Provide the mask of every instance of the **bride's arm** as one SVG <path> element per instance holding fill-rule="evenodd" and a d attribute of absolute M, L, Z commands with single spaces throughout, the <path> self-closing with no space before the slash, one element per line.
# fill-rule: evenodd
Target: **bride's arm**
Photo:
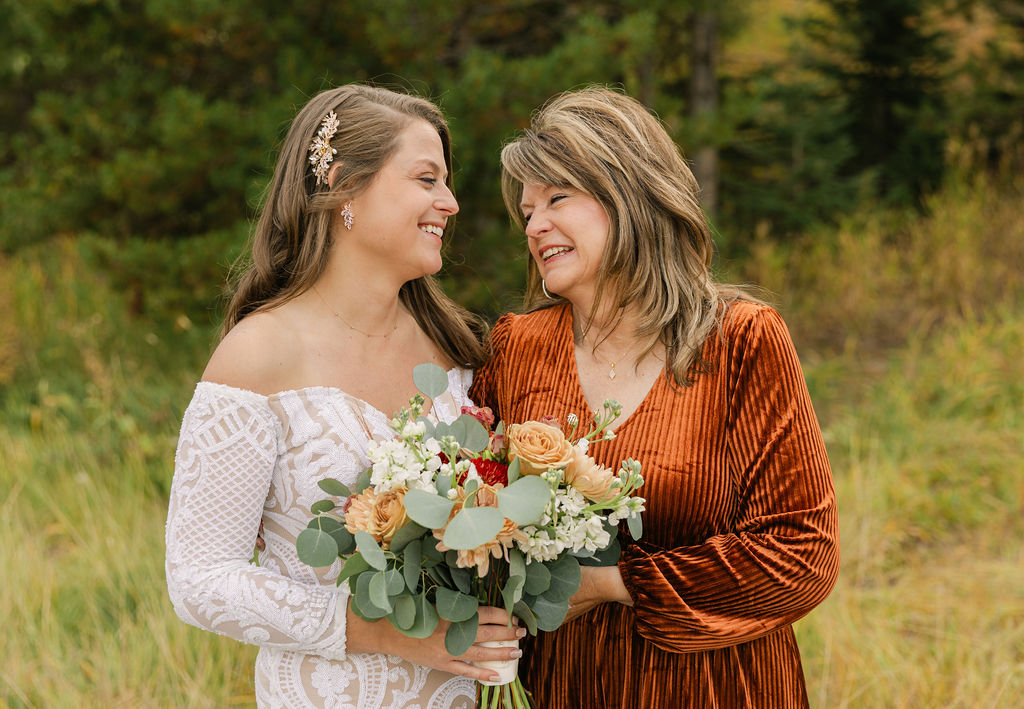
<path fill-rule="evenodd" d="M 177 614 L 186 622 L 252 644 L 313 653 L 336 659 L 344 657 L 347 590 L 306 583 L 249 563 L 278 453 L 278 425 L 264 398 L 254 393 L 202 382 L 185 414 L 177 451 L 166 530 L 166 570 L 169 593 Z"/>

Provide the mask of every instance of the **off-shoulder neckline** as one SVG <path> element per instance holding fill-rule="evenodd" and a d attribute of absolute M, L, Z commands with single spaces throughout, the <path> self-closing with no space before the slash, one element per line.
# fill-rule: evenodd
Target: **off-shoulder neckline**
<path fill-rule="evenodd" d="M 317 385 L 283 390 L 266 395 L 243 388 L 207 380 L 200 380 L 196 385 L 197 391 L 200 387 L 214 389 L 223 392 L 228 392 L 237 397 L 264 404 L 292 395 L 298 396 L 304 393 L 317 394 L 324 394 L 330 396 L 341 396 L 364 406 L 389 420 L 393 414 L 387 414 L 369 402 L 338 387 L 326 385 Z M 452 373 L 471 371 L 463 367 L 454 366 L 446 370 L 450 386 L 452 379 Z M 433 404 L 425 416 L 433 413 Z M 450 387 L 446 392 L 452 394 Z"/>

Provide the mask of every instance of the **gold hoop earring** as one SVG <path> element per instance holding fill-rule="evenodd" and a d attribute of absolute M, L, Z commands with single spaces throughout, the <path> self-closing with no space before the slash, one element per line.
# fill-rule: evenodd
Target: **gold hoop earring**
<path fill-rule="evenodd" d="M 554 295 L 553 297 L 548 291 L 546 287 L 546 284 L 545 279 L 542 279 L 542 289 L 545 295 L 548 299 L 554 299 Z"/>

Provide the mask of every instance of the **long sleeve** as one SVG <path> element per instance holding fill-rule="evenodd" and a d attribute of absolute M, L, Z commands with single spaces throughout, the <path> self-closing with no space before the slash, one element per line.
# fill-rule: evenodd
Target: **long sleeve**
<path fill-rule="evenodd" d="M 725 433 L 728 466 L 735 497 L 734 520 L 727 533 L 716 534 L 698 545 L 648 551 L 641 545 L 628 545 L 618 566 L 633 600 L 637 633 L 661 649 L 676 653 L 720 648 L 764 636 L 801 618 L 829 594 L 838 572 L 837 513 L 831 474 L 822 438 L 794 348 L 782 319 L 769 308 L 760 308 L 729 334 L 726 357 L 719 360 L 727 383 Z"/>
<path fill-rule="evenodd" d="M 346 585 L 341 588 L 305 583 L 249 563 L 277 461 L 280 432 L 278 422 L 263 396 L 210 383 L 200 383 L 184 417 L 176 455 L 166 532 L 166 574 L 170 598 L 179 617 L 186 622 L 251 644 L 310 653 L 333 659 L 345 658 L 345 623 L 348 595 Z"/>

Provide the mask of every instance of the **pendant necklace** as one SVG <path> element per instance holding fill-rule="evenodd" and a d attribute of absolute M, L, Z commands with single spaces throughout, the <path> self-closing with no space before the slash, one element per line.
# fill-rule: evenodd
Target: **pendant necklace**
<path fill-rule="evenodd" d="M 371 338 L 386 338 L 391 336 L 398 328 L 398 318 L 396 317 L 394 327 L 386 333 L 380 334 L 369 333 L 354 326 L 338 313 L 331 308 L 331 307 L 319 292 L 317 288 L 313 285 L 313 289 L 328 310 L 337 318 L 350 329 Z"/>

